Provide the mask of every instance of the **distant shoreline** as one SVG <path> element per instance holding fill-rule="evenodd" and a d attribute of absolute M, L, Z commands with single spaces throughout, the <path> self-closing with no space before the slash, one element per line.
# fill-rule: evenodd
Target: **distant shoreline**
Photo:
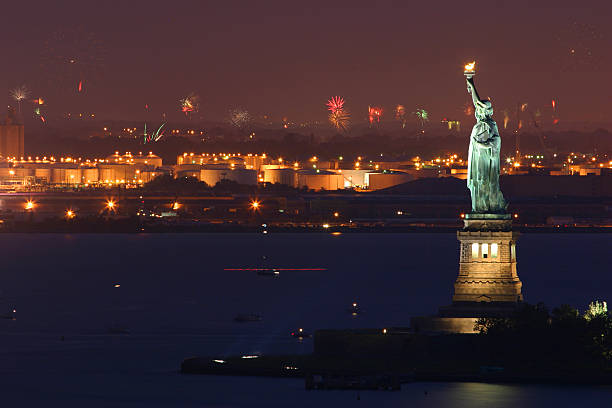
<path fill-rule="evenodd" d="M 570 373 L 546 369 L 542 371 L 527 370 L 522 372 L 512 370 L 506 371 L 499 367 L 500 371 L 487 371 L 485 366 L 475 370 L 471 369 L 455 370 L 446 368 L 434 369 L 415 368 L 399 370 L 384 364 L 382 369 L 374 360 L 369 360 L 372 356 L 358 364 L 345 360 L 340 366 L 336 366 L 337 362 L 307 354 L 305 355 L 277 355 L 261 356 L 255 359 L 246 359 L 240 356 L 227 357 L 221 360 L 210 357 L 193 357 L 185 359 L 181 364 L 180 373 L 184 375 L 210 375 L 285 378 L 305 379 L 311 373 L 340 373 L 351 376 L 369 376 L 382 373 L 390 373 L 401 378 L 401 383 L 428 382 L 469 382 L 510 384 L 595 385 L 593 386 L 612 385 L 612 375 L 602 372 L 578 372 Z"/>
<path fill-rule="evenodd" d="M 266 235 L 279 234 L 293 234 L 297 233 L 310 234 L 327 234 L 337 236 L 347 234 L 382 233 L 454 233 L 462 228 L 458 226 L 377 226 L 331 227 L 325 228 L 319 226 L 305 227 L 285 227 L 220 224 L 194 225 L 159 225 L 149 226 L 117 221 L 109 223 L 104 222 L 96 223 L 68 223 L 62 222 L 25 224 L 17 224 L 0 228 L 0 234 L 23 233 L 72 233 L 76 234 L 111 233 L 137 234 L 142 233 L 152 234 L 175 233 L 245 233 Z M 612 233 L 612 227 L 527 227 L 515 226 L 514 230 L 523 233 L 535 234 L 542 233 L 569 234 L 592 233 Z"/>

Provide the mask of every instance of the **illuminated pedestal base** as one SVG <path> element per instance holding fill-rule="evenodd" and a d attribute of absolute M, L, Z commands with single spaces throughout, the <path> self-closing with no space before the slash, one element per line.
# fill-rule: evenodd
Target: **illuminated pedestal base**
<path fill-rule="evenodd" d="M 473 325 L 479 317 L 501 317 L 510 315 L 520 306 L 523 299 L 521 291 L 522 284 L 517 275 L 516 262 L 516 241 L 519 233 L 512 231 L 510 216 L 505 214 L 468 214 L 464 222 L 464 228 L 456 233 L 460 244 L 459 274 L 454 286 L 453 304 L 441 307 L 437 316 L 413 318 L 411 324 L 414 330 L 430 332 L 457 332 L 464 333 L 473 332 Z"/>

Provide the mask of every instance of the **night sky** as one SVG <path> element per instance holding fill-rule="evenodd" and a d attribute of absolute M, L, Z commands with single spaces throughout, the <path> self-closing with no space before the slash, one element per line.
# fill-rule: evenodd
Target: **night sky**
<path fill-rule="evenodd" d="M 169 119 L 181 119 L 178 100 L 193 91 L 201 97 L 201 120 L 224 120 L 231 108 L 244 107 L 255 116 L 268 113 L 277 120 L 284 116 L 293 121 L 326 120 L 325 100 L 334 95 L 343 95 L 355 121 L 366 119 L 368 104 L 383 106 L 388 113 L 399 102 L 412 112 L 419 106 L 428 110 L 432 119 L 464 117 L 463 105 L 469 100 L 462 75 L 463 63 L 477 59 L 477 84 L 482 97 L 492 97 L 498 122 L 502 111 L 523 101 L 546 114 L 554 98 L 563 121 L 607 121 L 610 109 L 612 58 L 612 28 L 608 21 L 612 11 L 612 3 L 604 1 L 515 1 L 465 2 L 359 1 L 263 1 L 15 1 L 3 3 L 0 30 L 0 88 L 12 104 L 8 91 L 24 83 L 35 97 L 44 97 L 49 118 L 68 112 L 95 112 L 98 118 L 143 119 L 147 103 L 152 117 L 167 113 Z M 73 49 L 78 67 L 66 60 Z M 24 113 L 33 110 L 32 103 L 24 103 Z M 76 90 L 81 79 L 83 90 Z"/>

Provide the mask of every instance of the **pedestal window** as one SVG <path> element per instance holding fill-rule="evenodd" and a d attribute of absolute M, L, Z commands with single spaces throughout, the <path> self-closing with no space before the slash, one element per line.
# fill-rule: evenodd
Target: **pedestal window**
<path fill-rule="evenodd" d="M 491 258 L 498 258 L 498 245 L 497 243 L 493 243 L 492 245 L 491 243 Z"/>
<path fill-rule="evenodd" d="M 488 245 L 487 243 L 483 243 L 482 246 L 482 258 L 484 259 L 488 258 Z"/>

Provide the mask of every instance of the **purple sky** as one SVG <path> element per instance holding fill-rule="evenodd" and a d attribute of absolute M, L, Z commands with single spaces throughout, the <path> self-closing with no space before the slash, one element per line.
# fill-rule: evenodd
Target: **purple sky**
<path fill-rule="evenodd" d="M 493 1 L 487 2 L 427 1 L 275 1 L 38 1 L 32 0 L 3 3 L 0 30 L 0 88 L 3 92 L 25 83 L 34 95 L 46 98 L 49 117 L 70 111 L 95 111 L 100 118 L 143 119 L 145 103 L 150 105 L 152 118 L 166 112 L 169 119 L 179 119 L 178 100 L 192 91 L 200 95 L 203 119 L 223 120 L 231 107 L 244 107 L 255 115 L 266 113 L 296 121 L 325 119 L 325 102 L 332 95 L 343 95 L 355 121 L 365 119 L 368 104 L 383 106 L 387 112 L 400 102 L 410 113 L 420 106 L 430 111 L 432 119 L 446 117 L 463 118 L 462 105 L 468 101 L 461 66 L 470 58 L 477 59 L 477 84 L 482 97 L 492 96 L 498 122 L 504 117 L 501 111 L 523 101 L 549 115 L 551 99 L 556 99 L 562 120 L 609 120 L 612 64 L 612 29 L 607 20 L 612 13 L 612 4 L 605 1 Z M 102 45 L 84 53 L 86 59 L 104 61 L 84 70 L 84 91 L 76 93 L 79 78 L 45 44 L 64 31 L 82 38 L 94 36 Z M 32 110 L 31 104 L 24 104 L 24 113 Z M 69 50 L 71 42 L 58 45 Z"/>

